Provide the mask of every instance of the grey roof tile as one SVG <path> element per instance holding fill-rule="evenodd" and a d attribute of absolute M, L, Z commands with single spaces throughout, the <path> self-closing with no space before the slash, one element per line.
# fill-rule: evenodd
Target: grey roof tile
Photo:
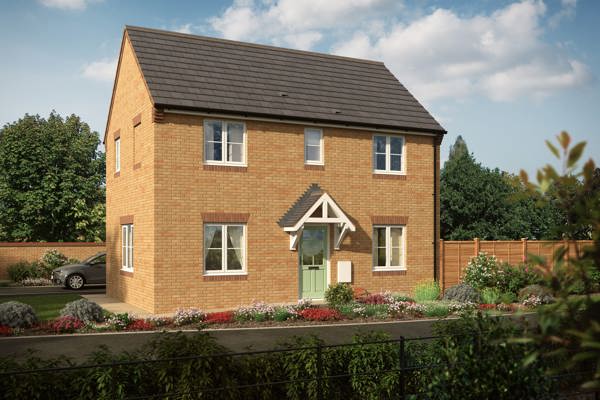
<path fill-rule="evenodd" d="M 151 29 L 128 26 L 126 29 L 156 107 L 188 109 L 209 112 L 230 113 L 279 118 L 284 117 L 297 120 L 393 129 L 414 130 L 435 133 L 446 133 L 442 127 L 381 62 L 259 45 Z"/>
<path fill-rule="evenodd" d="M 319 199 L 324 193 L 317 183 L 313 183 L 288 210 L 281 218 L 278 222 L 279 226 L 283 228 L 288 227 L 293 227 Z"/>

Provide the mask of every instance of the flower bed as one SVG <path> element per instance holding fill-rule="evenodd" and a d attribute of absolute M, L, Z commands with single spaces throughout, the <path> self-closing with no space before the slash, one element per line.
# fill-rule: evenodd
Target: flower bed
<path fill-rule="evenodd" d="M 302 300 L 293 305 L 275 305 L 259 302 L 239 307 L 235 310 L 207 313 L 195 308 L 178 309 L 172 317 L 159 317 L 139 318 L 130 314 L 106 314 L 103 319 L 82 320 L 73 315 L 64 315 L 52 321 L 42 322 L 23 328 L 14 328 L 0 325 L 0 336 L 55 334 L 124 331 L 149 331 L 158 330 L 220 328 L 319 324 L 324 323 L 331 324 L 349 322 L 366 322 L 389 321 L 422 318 L 443 318 L 473 311 L 488 312 L 511 312 L 524 306 L 535 307 L 540 303 L 534 296 L 528 297 L 523 306 L 507 304 L 479 304 L 468 301 L 425 301 L 418 303 L 407 296 L 393 294 L 389 292 L 373 294 L 364 290 L 355 292 L 351 301 L 333 306 L 313 305 L 310 301 Z"/>

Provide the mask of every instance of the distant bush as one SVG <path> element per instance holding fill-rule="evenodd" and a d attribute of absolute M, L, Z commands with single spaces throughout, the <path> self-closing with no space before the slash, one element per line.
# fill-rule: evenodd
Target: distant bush
<path fill-rule="evenodd" d="M 197 323 L 202 321 L 205 315 L 203 312 L 195 308 L 191 308 L 183 309 L 185 308 L 180 308 L 176 310 L 173 321 L 175 325 L 179 326 L 192 324 Z"/>
<path fill-rule="evenodd" d="M 83 298 L 66 304 L 59 314 L 62 316 L 70 316 L 85 322 L 101 322 L 104 320 L 103 309 L 96 303 L 84 298 Z"/>
<path fill-rule="evenodd" d="M 554 299 L 551 294 L 550 290 L 540 285 L 530 285 L 524 288 L 519 291 L 519 301 L 522 302 L 530 298 L 530 297 L 534 297 L 539 298 L 542 304 L 550 303 L 554 301 Z"/>
<path fill-rule="evenodd" d="M 515 294 L 511 292 L 505 292 L 501 294 L 499 299 L 502 304 L 511 304 L 517 302 L 518 299 L 516 294 Z"/>
<path fill-rule="evenodd" d="M 37 323 L 38 319 L 33 308 L 27 304 L 15 301 L 10 301 L 0 304 L 0 325 L 8 326 L 12 328 L 25 328 L 30 327 Z"/>
<path fill-rule="evenodd" d="M 345 304 L 351 303 L 354 297 L 352 286 L 346 283 L 338 283 L 330 286 L 325 293 L 325 298 L 328 304 L 333 307 Z"/>
<path fill-rule="evenodd" d="M 425 309 L 423 314 L 427 317 L 433 317 L 442 318 L 448 316 L 450 313 L 449 305 L 441 302 L 430 302 L 430 303 L 424 303 Z"/>
<path fill-rule="evenodd" d="M 11 265 L 7 269 L 8 275 L 11 280 L 15 282 L 20 282 L 26 279 L 47 278 L 50 276 L 44 276 L 45 272 L 37 261 L 29 262 L 25 261 L 21 261 Z"/>
<path fill-rule="evenodd" d="M 468 302 L 479 303 L 481 299 L 479 293 L 471 286 L 465 283 L 460 283 L 449 288 L 444 291 L 443 300 L 455 301 L 460 302 Z"/>
<path fill-rule="evenodd" d="M 499 267 L 495 256 L 489 256 L 485 253 L 481 252 L 470 260 L 465 271 L 463 282 L 479 290 L 488 287 L 492 287 L 496 285 L 496 277 Z"/>
<path fill-rule="evenodd" d="M 440 288 L 438 283 L 434 281 L 429 282 L 424 282 L 416 285 L 414 292 L 415 293 L 414 297 L 417 302 L 420 302 L 437 300 L 440 294 Z"/>

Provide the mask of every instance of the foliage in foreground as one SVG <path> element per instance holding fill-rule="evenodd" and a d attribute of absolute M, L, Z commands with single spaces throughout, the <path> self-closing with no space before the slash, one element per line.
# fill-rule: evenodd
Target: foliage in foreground
<path fill-rule="evenodd" d="M 557 227 L 567 243 L 556 250 L 551 259 L 532 256 L 543 278 L 541 284 L 556 298 L 556 302 L 538 309 L 538 316 L 540 331 L 523 338 L 522 341 L 536 343 L 536 347 L 551 346 L 555 350 L 550 352 L 532 351 L 527 358 L 527 362 L 532 362 L 542 359 L 550 365 L 555 365 L 558 370 L 570 371 L 576 368 L 592 370 L 594 374 L 582 387 L 600 389 L 600 324 L 597 319 L 600 314 L 600 301 L 589 294 L 598 289 L 600 264 L 600 171 L 591 159 L 579 171 L 578 164 L 586 143 L 580 142 L 571 147 L 571 139 L 568 133 L 562 132 L 557 138 L 558 147 L 548 141 L 546 143 L 551 152 L 562 162 L 563 169 L 560 174 L 549 164 L 538 171 L 537 177 L 538 185 L 531 184 L 526 173 L 521 171 L 521 179 L 532 191 L 544 193 L 550 190 L 554 191 L 558 206 L 566 216 L 568 222 Z M 591 235 L 593 242 L 592 246 L 581 249 L 570 242 L 583 232 Z M 582 296 L 572 296 L 572 292 L 584 292 Z"/>
<path fill-rule="evenodd" d="M 116 354 L 100 348 L 87 362 L 91 364 L 100 364 L 118 361 L 135 363 L 121 366 L 7 376 L 0 383 L 0 389 L 7 399 L 34 398 L 42 394 L 49 399 L 77 398 L 82 399 L 120 399 L 129 396 L 158 395 L 171 392 L 174 398 L 201 399 L 242 399 L 249 398 L 272 399 L 316 399 L 320 391 L 327 399 L 389 399 L 401 392 L 401 379 L 397 371 L 402 351 L 398 342 L 385 342 L 389 337 L 381 332 L 356 335 L 352 341 L 358 346 L 319 347 L 324 344 L 316 337 L 295 338 L 280 345 L 281 349 L 303 349 L 284 352 L 234 356 L 226 356 L 227 350 L 206 333 L 190 334 L 162 334 L 158 339 L 138 350 Z M 404 367 L 432 365 L 437 366 L 404 372 L 406 394 L 421 392 L 434 399 L 456 398 L 470 399 L 483 398 L 509 399 L 534 397 L 549 393 L 551 387 L 542 367 L 535 364 L 524 367 L 520 361 L 527 347 L 521 344 L 509 344 L 506 339 L 515 333 L 515 326 L 480 314 L 442 325 L 436 329 L 439 335 L 454 335 L 436 341 L 406 342 L 403 363 Z M 12 359 L 0 360 L 0 371 L 41 368 L 52 368 L 73 364 L 70 360 L 63 358 L 44 360 L 33 357 L 20 365 Z M 239 386 L 289 380 L 296 382 L 245 388 Z M 193 356 L 205 357 L 162 362 L 158 359 Z M 316 380 L 320 376 L 338 376 L 334 379 Z M 206 389 L 226 388 L 220 392 Z M 151 362 L 137 362 L 142 360 L 158 360 Z M 70 329 L 70 324 L 59 328 Z"/>

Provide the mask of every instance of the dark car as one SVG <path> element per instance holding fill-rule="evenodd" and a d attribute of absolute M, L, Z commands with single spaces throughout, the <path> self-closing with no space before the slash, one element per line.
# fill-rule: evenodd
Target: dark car
<path fill-rule="evenodd" d="M 86 259 L 79 263 L 66 265 L 57 268 L 52 271 L 51 279 L 54 284 L 63 285 L 68 288 L 76 290 L 82 289 L 87 284 L 106 284 L 106 252 L 100 252 Z"/>

